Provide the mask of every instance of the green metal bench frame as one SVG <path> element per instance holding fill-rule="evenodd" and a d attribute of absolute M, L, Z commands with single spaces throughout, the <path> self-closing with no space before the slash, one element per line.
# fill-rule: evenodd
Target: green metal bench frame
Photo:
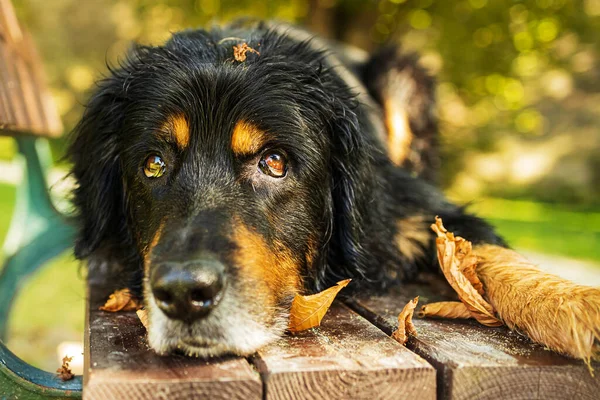
<path fill-rule="evenodd" d="M 23 179 L 17 188 L 15 208 L 8 233 L 4 245 L 5 262 L 0 272 L 0 400 L 17 398 L 29 400 L 53 398 L 82 398 L 82 378 L 78 376 L 71 380 L 64 382 L 55 374 L 40 370 L 26 363 L 11 352 L 4 344 L 7 333 L 8 318 L 12 302 L 29 277 L 47 262 L 72 246 L 74 233 L 74 229 L 65 217 L 56 210 L 49 196 L 46 174 L 52 163 L 47 139 L 30 136 L 20 136 L 15 138 L 18 145 L 17 159 L 24 167 Z"/>

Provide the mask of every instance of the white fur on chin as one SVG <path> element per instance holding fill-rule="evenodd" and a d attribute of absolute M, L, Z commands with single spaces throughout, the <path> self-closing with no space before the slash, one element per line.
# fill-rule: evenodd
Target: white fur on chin
<path fill-rule="evenodd" d="M 260 322 L 272 319 L 263 311 L 248 309 L 249 302 L 236 298 L 231 290 L 226 292 L 221 302 L 208 316 L 193 324 L 189 324 L 168 318 L 157 306 L 151 291 L 146 284 L 145 305 L 148 312 L 148 341 L 151 348 L 159 354 L 167 354 L 177 350 L 189 356 L 204 357 L 210 357 L 231 354 L 246 356 L 253 353 L 265 345 L 278 339 L 283 333 L 287 326 L 287 315 L 281 313 L 270 326 Z"/>

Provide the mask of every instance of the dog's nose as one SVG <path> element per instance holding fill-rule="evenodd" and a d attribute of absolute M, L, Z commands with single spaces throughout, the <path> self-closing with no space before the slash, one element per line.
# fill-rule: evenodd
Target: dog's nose
<path fill-rule="evenodd" d="M 164 262 L 156 266 L 151 276 L 151 288 L 157 305 L 168 317 L 188 322 L 192 322 L 207 315 L 218 303 L 222 297 L 225 284 L 224 272 L 225 268 L 219 261 L 212 259 L 183 262 Z"/>

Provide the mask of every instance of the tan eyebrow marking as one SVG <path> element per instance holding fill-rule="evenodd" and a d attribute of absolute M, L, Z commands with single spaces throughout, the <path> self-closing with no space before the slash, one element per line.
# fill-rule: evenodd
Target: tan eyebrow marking
<path fill-rule="evenodd" d="M 177 114 L 169 117 L 165 125 L 166 130 L 171 132 L 178 146 L 182 149 L 184 149 L 188 146 L 190 138 L 190 132 L 189 125 L 187 120 L 183 114 Z"/>
<path fill-rule="evenodd" d="M 253 154 L 259 151 L 263 145 L 266 137 L 265 132 L 256 127 L 254 124 L 244 120 L 240 120 L 236 124 L 233 130 L 231 144 L 232 151 L 236 154 L 241 155 L 246 155 Z"/>

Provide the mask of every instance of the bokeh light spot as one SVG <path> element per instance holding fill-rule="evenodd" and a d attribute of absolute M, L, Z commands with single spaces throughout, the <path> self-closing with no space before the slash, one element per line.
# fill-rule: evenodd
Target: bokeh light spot
<path fill-rule="evenodd" d="M 432 20 L 430 14 L 424 10 L 419 9 L 412 12 L 409 20 L 410 24 L 413 28 L 421 30 L 430 27 Z"/>
<path fill-rule="evenodd" d="M 550 42 L 556 38 L 559 31 L 558 23 L 555 19 L 546 18 L 539 23 L 537 27 L 537 36 L 540 41 L 545 42 Z"/>

